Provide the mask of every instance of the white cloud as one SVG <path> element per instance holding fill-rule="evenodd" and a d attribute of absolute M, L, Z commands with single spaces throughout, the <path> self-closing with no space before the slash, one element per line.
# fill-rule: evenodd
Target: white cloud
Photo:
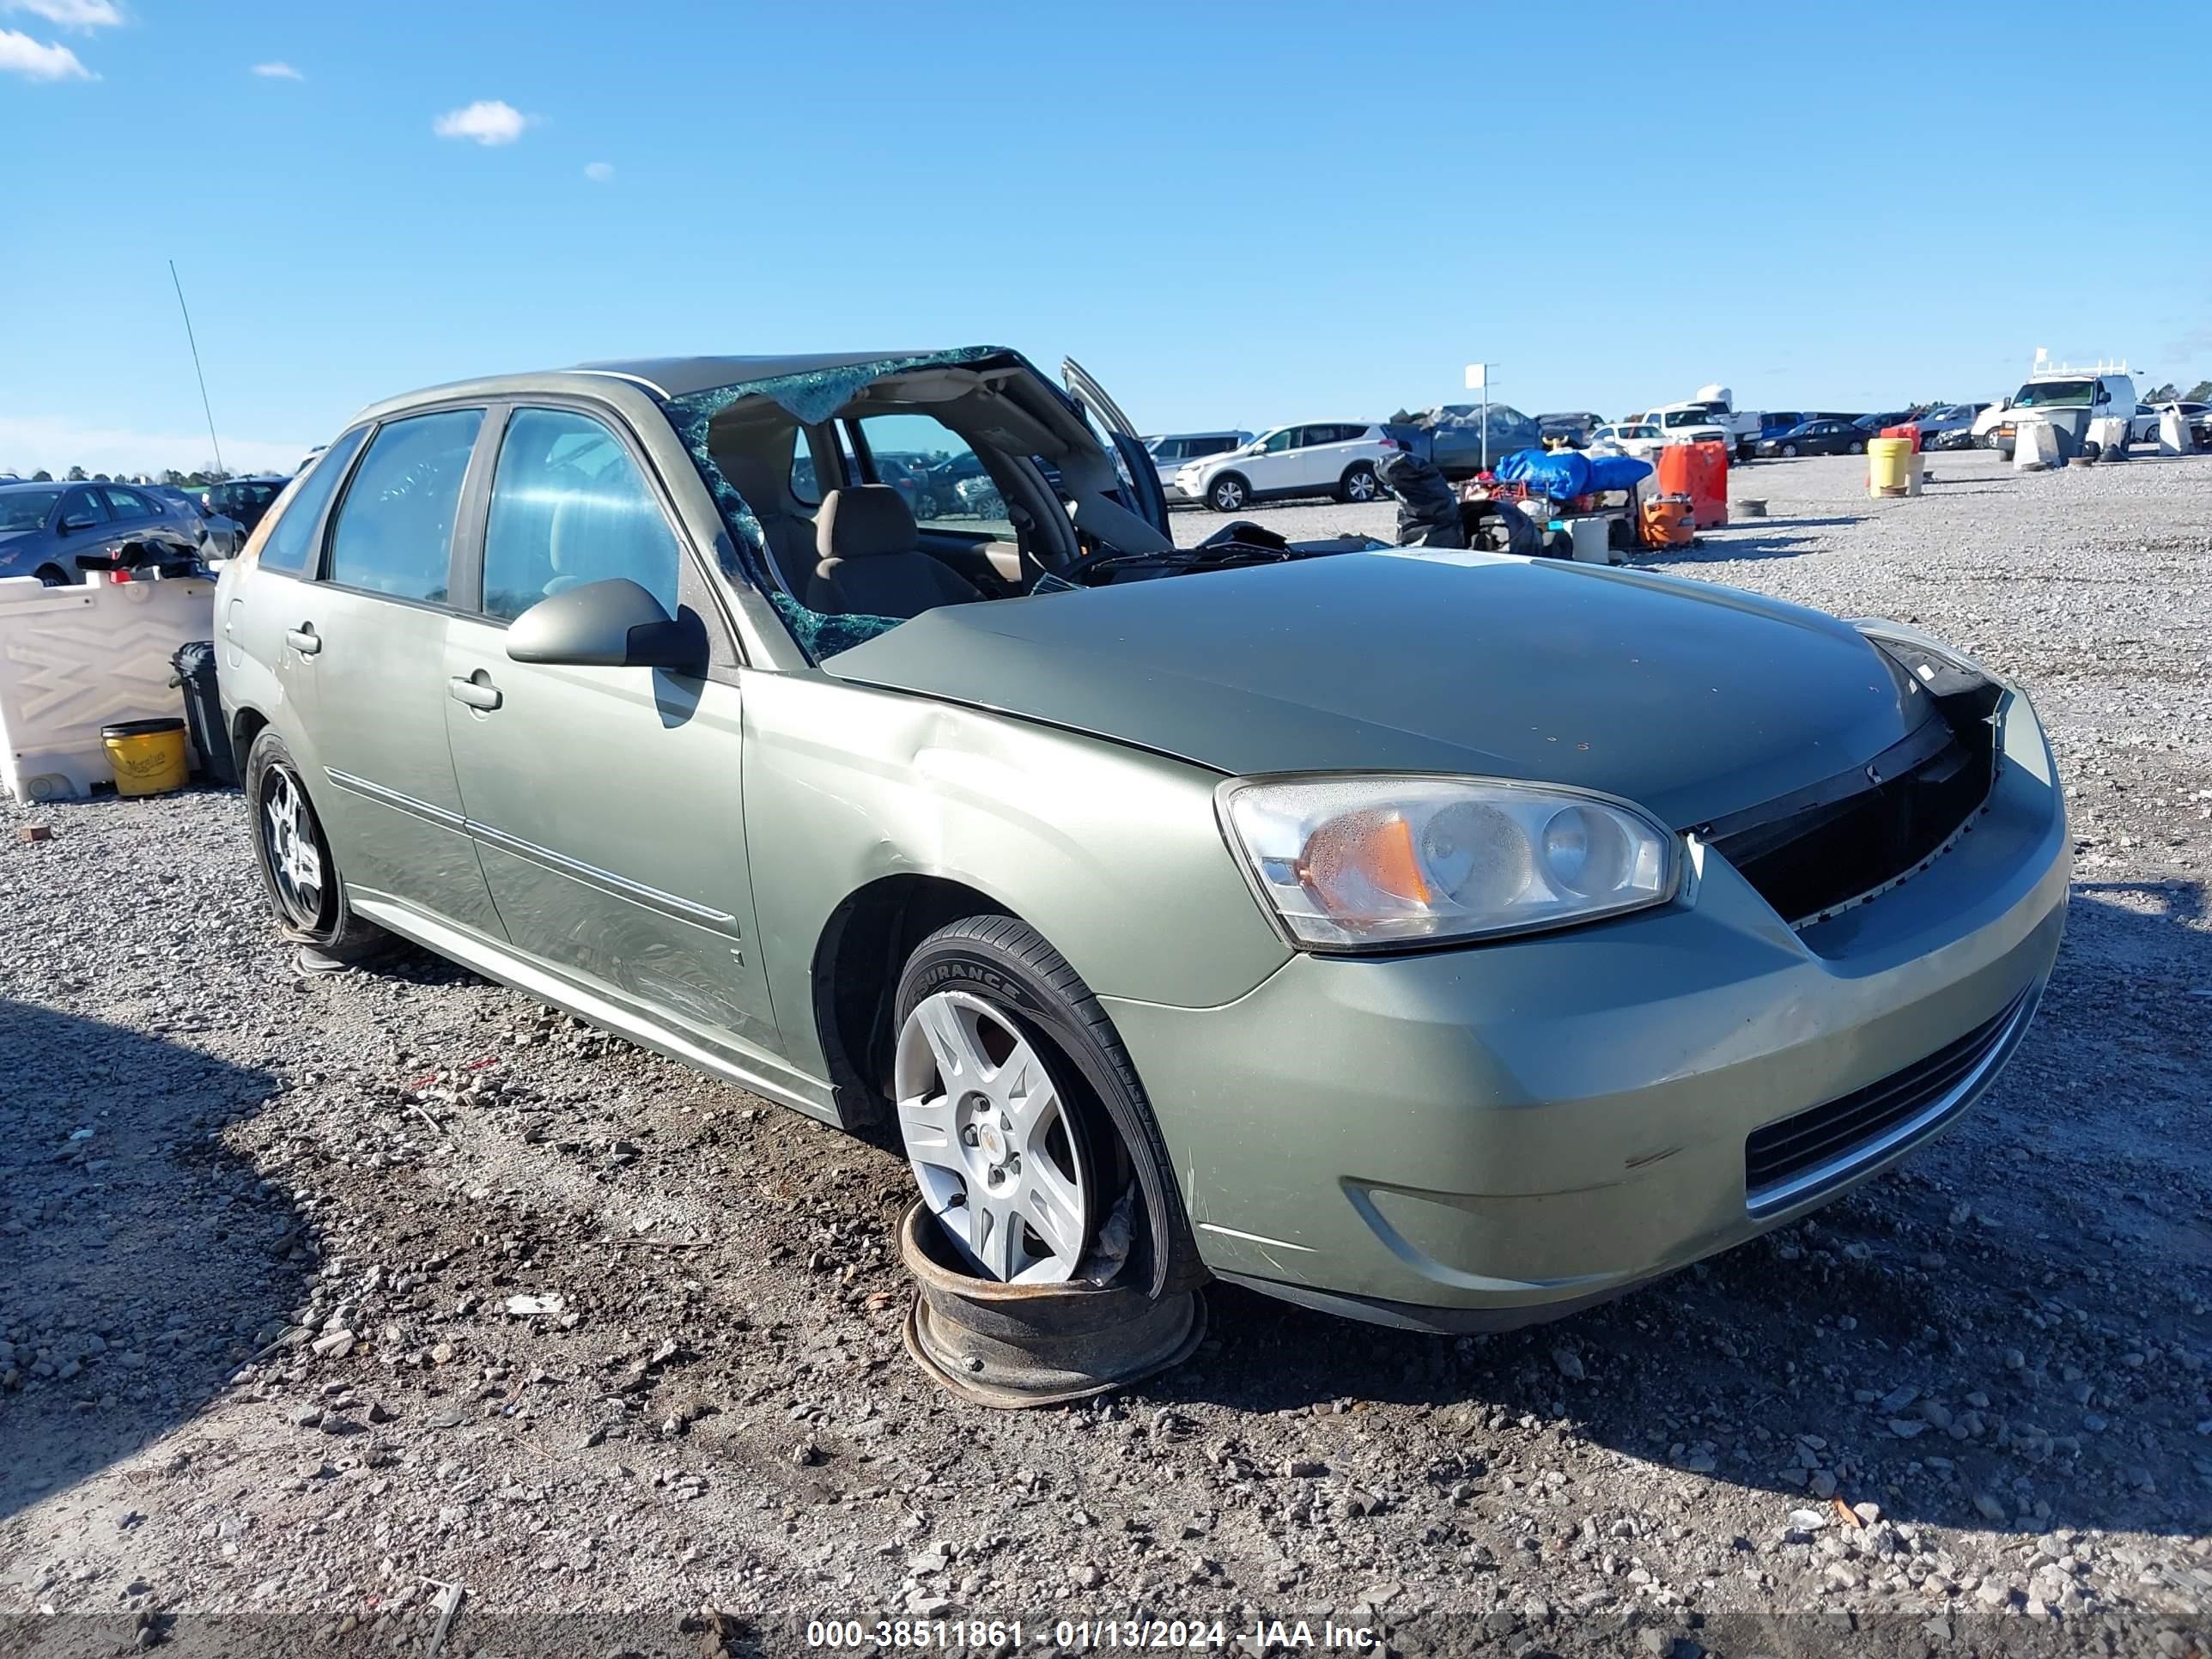
<path fill-rule="evenodd" d="M 605 161 L 592 161 L 583 167 L 583 176 L 587 179 L 596 182 L 604 182 L 611 179 L 615 175 L 616 169 L 612 164 Z"/>
<path fill-rule="evenodd" d="M 25 33 L 0 29 L 0 73 L 15 74 L 34 81 L 88 80 L 96 78 L 69 48 L 58 45 L 42 45 Z"/>
<path fill-rule="evenodd" d="M 211 461 L 213 453 L 206 430 L 163 433 L 88 424 L 64 417 L 0 416 L 0 471 L 15 471 L 26 478 L 42 469 L 60 478 L 70 465 L 81 465 L 88 472 L 158 473 L 169 467 L 188 471 Z M 311 446 L 308 441 L 256 440 L 222 435 L 222 459 L 233 471 L 292 471 Z"/>
<path fill-rule="evenodd" d="M 301 72 L 288 63 L 277 61 L 254 64 L 250 71 L 257 76 L 299 82 L 305 79 Z"/>
<path fill-rule="evenodd" d="M 125 19 L 112 0 L 4 0 L 0 4 L 0 10 L 29 13 L 58 27 L 87 30 L 120 25 Z"/>
<path fill-rule="evenodd" d="M 502 100 L 479 100 L 436 118 L 433 131 L 441 137 L 467 139 L 489 147 L 513 143 L 540 118 L 527 116 Z"/>

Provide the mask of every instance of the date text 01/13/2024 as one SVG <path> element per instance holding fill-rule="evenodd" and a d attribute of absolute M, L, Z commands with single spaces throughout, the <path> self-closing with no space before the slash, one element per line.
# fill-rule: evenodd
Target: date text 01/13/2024
<path fill-rule="evenodd" d="M 848 1651 L 997 1650 L 1024 1645 L 1025 1624 L 1022 1620 L 850 1619 L 809 1621 L 805 1638 L 809 1648 Z M 1231 1638 L 1227 1621 L 1221 1620 L 1080 1620 L 1029 1624 L 1033 1643 L 1061 1651 L 1124 1650 L 1206 1650 L 1224 1648 Z M 1366 1653 L 1378 1650 L 1382 1644 L 1370 1626 L 1298 1620 L 1261 1620 L 1253 1622 L 1248 1635 L 1255 1648 L 1318 1649 Z"/>

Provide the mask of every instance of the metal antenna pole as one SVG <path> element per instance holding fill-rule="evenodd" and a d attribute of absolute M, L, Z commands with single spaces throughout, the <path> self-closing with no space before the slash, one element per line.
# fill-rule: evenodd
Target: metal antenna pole
<path fill-rule="evenodd" d="M 208 423 L 217 472 L 225 472 L 222 462 L 197 345 L 180 283 L 173 259 L 168 264 L 187 333 L 188 341 L 202 397 L 204 410 Z"/>

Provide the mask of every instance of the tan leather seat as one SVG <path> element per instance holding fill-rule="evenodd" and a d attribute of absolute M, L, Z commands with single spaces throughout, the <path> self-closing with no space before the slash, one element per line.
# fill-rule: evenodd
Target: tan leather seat
<path fill-rule="evenodd" d="M 873 484 L 830 491 L 822 501 L 816 520 L 817 563 L 807 589 L 806 604 L 820 613 L 889 617 L 907 620 L 936 606 L 978 600 L 984 596 L 963 577 L 920 550 L 916 525 L 902 498 L 890 485 Z"/>

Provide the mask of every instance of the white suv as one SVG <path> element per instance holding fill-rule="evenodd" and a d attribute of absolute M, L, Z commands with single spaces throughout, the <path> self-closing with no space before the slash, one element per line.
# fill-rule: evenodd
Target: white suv
<path fill-rule="evenodd" d="M 1381 460 L 1399 447 L 1374 423 L 1316 422 L 1276 428 L 1231 453 L 1189 463 L 1176 476 L 1174 494 L 1184 499 L 1202 500 L 1217 512 L 1234 513 L 1261 500 L 1328 495 L 1346 502 L 1371 502 L 1382 495 L 1375 470 Z"/>

